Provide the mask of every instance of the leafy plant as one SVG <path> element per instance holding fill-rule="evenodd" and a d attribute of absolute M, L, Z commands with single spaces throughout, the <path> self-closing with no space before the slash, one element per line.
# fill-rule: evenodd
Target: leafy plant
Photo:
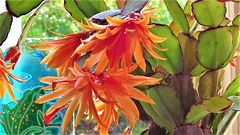
<path fill-rule="evenodd" d="M 85 111 L 89 115 L 90 121 L 93 116 L 98 123 L 94 130 L 100 128 L 100 134 L 106 134 L 113 120 L 117 126 L 119 117 L 116 113 L 118 109 L 123 111 L 134 127 L 135 117 L 137 120 L 140 111 L 140 119 L 152 125 L 141 134 L 155 134 L 159 132 L 163 134 L 225 134 L 239 113 L 240 99 L 239 76 L 230 84 L 223 95 L 220 94 L 222 90 L 222 82 L 224 78 L 224 68 L 238 55 L 237 50 L 240 31 L 238 14 L 233 20 L 231 25 L 226 17 L 226 1 L 222 0 L 188 0 L 183 9 L 176 0 L 167 0 L 163 1 L 173 19 L 169 26 L 151 22 L 149 18 L 153 9 L 145 10 L 148 0 L 139 1 L 135 0 L 117 1 L 117 9 L 107 10 L 107 6 L 103 0 L 96 1 L 64 0 L 64 7 L 75 20 L 79 21 L 78 25 L 85 30 L 78 33 L 66 35 L 63 39 L 44 42 L 46 43 L 30 47 L 45 50 L 53 49 L 43 60 L 43 64 L 53 68 L 58 68 L 58 77 L 49 77 L 41 78 L 40 81 L 53 85 L 44 88 L 55 91 L 40 98 L 35 102 L 42 103 L 63 96 L 60 100 L 47 111 L 46 116 L 49 120 L 58 111 L 68 106 L 63 125 L 63 131 L 70 120 L 72 113 L 79 107 L 75 124 L 78 124 Z M 8 1 L 9 13 L 5 13 L 0 16 L 8 23 L 3 33 L 8 32 L 11 21 L 11 16 L 19 16 L 31 11 L 36 5 L 25 3 L 28 8 L 24 13 L 13 10 L 16 5 Z M 35 16 L 33 14 L 26 24 L 17 46 L 21 44 L 30 28 Z M 6 125 L 2 123 L 5 127 L 5 131 L 9 133 L 20 133 L 21 130 L 14 130 L 14 124 Z M 7 124 L 13 122 L 10 115 L 3 116 Z M 4 106 L 4 111 L 19 111 L 20 107 L 11 110 Z M 130 98 L 139 99 L 141 104 L 135 100 L 138 110 Z M 127 128 L 123 134 L 131 134 L 131 129 Z M 135 86 L 145 92 L 146 95 L 132 87 Z M 42 112 L 35 115 L 42 119 Z M 7 36 L 5 33 L 1 40 L 3 42 Z M 38 131 L 43 132 L 43 126 L 40 126 Z M 198 31 L 198 26 L 203 26 L 202 30 Z M 136 70 L 133 66 L 139 66 Z M 146 113 L 149 115 L 146 120 Z M 159 77 L 163 79 L 153 79 Z M 45 127 L 44 123 L 39 123 Z M 79 67 L 76 62 L 80 63 Z M 39 10 L 40 6 L 35 12 Z"/>

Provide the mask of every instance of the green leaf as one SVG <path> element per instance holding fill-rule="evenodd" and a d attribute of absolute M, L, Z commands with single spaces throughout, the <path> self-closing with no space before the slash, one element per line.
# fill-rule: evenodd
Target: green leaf
<path fill-rule="evenodd" d="M 79 21 L 84 21 L 84 18 L 87 18 L 80 9 L 79 9 L 74 1 L 75 0 L 64 0 L 64 6 L 67 12 L 69 12 L 73 19 Z"/>
<path fill-rule="evenodd" d="M 124 6 L 121 11 L 121 16 L 127 16 L 131 14 L 131 12 L 137 12 L 141 11 L 143 7 L 147 4 L 148 0 L 139 0 L 141 1 L 137 0 L 126 0 L 124 4 Z"/>
<path fill-rule="evenodd" d="M 182 125 L 178 127 L 175 128 L 173 134 L 174 135 L 204 135 L 202 130 L 200 129 L 202 128 L 200 128 L 195 125 L 189 125 L 191 124 L 187 125 Z"/>
<path fill-rule="evenodd" d="M 1 35 L 0 33 L 0 47 L 2 44 L 6 39 L 10 30 L 13 18 L 12 17 L 8 12 L 3 12 L 5 13 L 0 14 L 0 29 L 1 27 L 0 31 Z"/>
<path fill-rule="evenodd" d="M 232 106 L 233 102 L 234 101 L 232 101 L 226 97 L 216 96 L 203 101 L 203 105 L 205 109 L 208 109 L 206 110 L 212 113 L 217 113 L 222 112 L 227 110 Z"/>
<path fill-rule="evenodd" d="M 212 133 L 215 135 L 217 131 L 219 123 L 222 119 L 224 113 L 216 113 L 218 114 L 214 114 L 213 120 L 211 124 L 210 122 L 211 125 L 210 126 L 212 129 Z"/>
<path fill-rule="evenodd" d="M 233 25 L 240 27 L 240 14 L 239 14 L 234 18 L 233 23 Z"/>
<path fill-rule="evenodd" d="M 216 0 L 198 0 L 192 3 L 192 10 L 195 17 L 199 24 L 212 27 L 216 27 L 219 26 L 225 17 L 226 10 L 225 7 L 225 3 L 221 2 L 219 2 Z"/>
<path fill-rule="evenodd" d="M 238 111 L 228 110 L 228 111 L 224 113 L 222 120 L 220 121 L 217 129 L 217 133 L 215 134 L 220 135 L 226 135 L 226 134 L 228 131 L 231 126 L 232 128 L 232 126 L 234 122 L 237 118 L 240 113 L 240 111 Z"/>
<path fill-rule="evenodd" d="M 159 54 L 161 56 L 165 58 L 167 58 L 167 60 L 165 60 L 155 59 L 157 63 L 167 70 L 170 74 L 177 74 L 182 72 L 183 68 L 183 56 L 178 39 L 176 37 L 172 32 L 170 28 L 166 25 L 157 25 L 154 27 L 149 29 L 149 31 L 157 36 L 161 37 L 165 37 L 168 39 L 161 43 L 155 43 L 159 46 L 163 48 L 168 48 L 168 50 L 166 51 L 161 51 L 155 48 L 153 50 Z"/>
<path fill-rule="evenodd" d="M 227 97 L 234 102 L 233 106 L 230 108 L 234 111 L 240 111 L 240 96 L 229 96 L 231 97 Z"/>
<path fill-rule="evenodd" d="M 232 21 L 230 19 L 226 18 L 225 17 L 223 21 L 222 21 L 220 26 L 226 26 Z"/>
<path fill-rule="evenodd" d="M 194 0 L 188 0 L 184 8 L 184 11 L 186 15 L 191 15 L 191 5 L 193 1 Z"/>
<path fill-rule="evenodd" d="M 183 54 L 184 67 L 183 72 L 185 74 L 190 74 L 191 71 L 198 65 L 198 61 L 196 57 L 196 52 L 197 54 L 196 48 L 197 40 L 193 37 L 192 37 L 189 35 L 183 33 L 179 33 L 178 35 L 178 39 L 179 39 Z"/>
<path fill-rule="evenodd" d="M 199 34 L 199 40 L 197 44 L 197 57 L 200 63 L 203 67 L 212 69 L 216 69 L 223 66 L 224 64 L 228 59 L 231 53 L 233 45 L 232 39 L 232 35 L 230 31 L 229 31 L 227 27 L 219 27 L 219 28 L 207 30 Z"/>
<path fill-rule="evenodd" d="M 76 4 L 80 11 L 82 11 L 82 12 L 85 16 L 89 18 L 96 14 L 106 10 L 107 8 L 105 3 L 104 0 L 73 0 Z M 69 0 L 65 0 L 67 1 Z"/>
<path fill-rule="evenodd" d="M 239 43 L 240 32 L 240 28 L 238 27 L 233 26 L 229 26 L 229 30 L 231 31 L 233 38 L 233 47 L 231 51 L 231 53 L 228 59 L 224 64 L 222 67 L 226 67 L 232 59 L 234 56 L 238 47 Z"/>
<path fill-rule="evenodd" d="M 202 66 L 199 64 L 191 71 L 190 75 L 193 77 L 199 76 L 200 75 L 206 71 L 207 69 Z"/>
<path fill-rule="evenodd" d="M 148 114 L 152 117 L 154 122 L 158 125 L 162 127 L 165 127 L 169 132 L 173 132 L 172 131 L 174 127 L 174 126 L 166 122 L 153 108 L 151 104 L 144 102 L 140 101 L 140 102 L 147 114 Z"/>
<path fill-rule="evenodd" d="M 196 103 L 198 98 L 198 96 L 197 92 L 193 87 L 192 78 L 190 76 L 186 75 L 173 75 L 172 78 L 172 85 L 174 88 L 180 100 L 184 110 L 184 116 L 186 116 L 190 109 L 192 105 Z"/>
<path fill-rule="evenodd" d="M 240 93 L 240 75 L 234 79 L 228 86 L 224 94 L 225 97 L 234 96 L 235 95 L 239 95 Z"/>
<path fill-rule="evenodd" d="M 44 0 L 33 0 L 35 1 L 27 0 L 6 0 L 6 6 L 9 12 L 16 17 L 18 17 L 22 15 L 24 15 L 30 12 L 39 5 L 40 5 L 40 3 Z"/>
<path fill-rule="evenodd" d="M 167 8 L 173 19 L 176 23 L 179 28 L 184 32 L 182 33 L 189 33 L 189 26 L 187 18 L 184 13 L 184 12 L 177 1 L 175 0 L 164 0 L 164 2 Z"/>
<path fill-rule="evenodd" d="M 178 125 L 182 124 L 183 120 L 183 111 L 180 100 L 179 99 L 175 94 L 175 90 L 173 88 L 166 85 L 158 85 L 160 86 L 153 87 L 148 90 L 147 91 L 147 95 L 154 100 L 156 104 L 154 105 L 152 104 L 153 109 L 154 109 L 159 116 L 168 123 L 174 126 L 178 126 Z"/>
<path fill-rule="evenodd" d="M 211 97 L 217 96 L 219 92 L 219 91 L 222 87 L 222 83 L 224 78 L 224 73 L 225 73 L 224 69 L 218 69 L 220 70 L 210 71 L 206 72 L 203 76 L 202 75 L 199 81 L 199 85 L 198 88 L 199 96 L 202 100 L 207 99 Z"/>
<path fill-rule="evenodd" d="M 193 124 L 202 119 L 210 113 L 204 108 L 204 107 L 202 103 L 194 105 L 193 105 L 187 115 L 186 120 L 187 118 L 187 123 L 189 123 Z"/>

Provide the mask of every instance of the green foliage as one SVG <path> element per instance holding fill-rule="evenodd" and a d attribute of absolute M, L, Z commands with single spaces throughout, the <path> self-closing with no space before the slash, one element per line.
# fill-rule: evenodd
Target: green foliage
<path fill-rule="evenodd" d="M 239 95 L 240 93 L 240 76 L 239 76 L 235 78 L 228 86 L 224 94 L 224 96 L 229 97 L 230 96 Z"/>
<path fill-rule="evenodd" d="M 232 42 L 232 35 L 230 31 L 229 31 L 227 27 L 219 27 L 219 28 L 207 30 L 203 32 L 200 33 L 197 45 L 197 57 L 201 65 L 206 68 L 215 69 L 222 67 L 224 64 L 228 59 L 231 53 L 232 47 L 233 47 Z"/>
<path fill-rule="evenodd" d="M 226 10 L 225 9 L 225 3 L 221 2 L 219 2 L 216 0 L 198 0 L 194 2 L 193 2 L 192 6 L 192 10 L 195 17 L 199 24 L 205 25 L 206 26 L 215 27 L 219 26 L 221 22 L 222 22 L 225 17 Z"/>
<path fill-rule="evenodd" d="M 174 127 L 180 125 L 183 121 L 183 110 L 181 106 L 181 102 L 177 96 L 176 97 L 174 89 L 168 86 L 164 85 L 159 85 L 159 86 L 151 88 L 147 91 L 147 95 L 152 98 L 155 102 L 156 104 L 152 106 L 155 111 L 163 120 L 164 121 L 174 126 Z"/>
<path fill-rule="evenodd" d="M 224 77 L 225 70 L 223 69 L 218 69 L 220 70 L 210 71 L 206 72 L 205 74 L 200 77 L 198 89 L 200 99 L 205 100 L 203 99 L 207 99 L 211 97 L 217 96 L 222 87 L 222 84 Z"/>
<path fill-rule="evenodd" d="M 7 12 L 3 12 L 5 13 L 0 14 L 0 29 L 1 27 L 0 31 L 1 35 L 0 33 L 0 45 L 2 45 L 2 44 L 6 39 L 8 35 L 9 31 L 11 27 L 13 17 L 12 19 L 12 16 Z"/>
<path fill-rule="evenodd" d="M 166 5 L 168 10 L 173 18 L 173 19 L 176 23 L 179 28 L 184 32 L 182 33 L 189 33 L 189 25 L 188 21 L 184 12 L 176 0 L 164 0 L 164 2 Z"/>
<path fill-rule="evenodd" d="M 20 16 L 28 13 L 38 6 L 43 0 L 34 0 L 34 3 L 33 1 L 25 0 L 17 0 L 19 1 L 13 0 L 6 0 L 6 5 L 9 12 L 16 17 L 20 17 Z"/>
<path fill-rule="evenodd" d="M 196 39 L 193 37 L 189 35 L 183 33 L 179 33 L 178 36 L 183 54 L 184 69 L 183 73 L 185 74 L 189 74 L 198 64 L 198 61 L 196 57 L 197 50 L 196 49 L 197 39 Z"/>
<path fill-rule="evenodd" d="M 240 14 L 236 16 L 233 21 L 233 25 L 240 27 Z"/>
<path fill-rule="evenodd" d="M 155 59 L 156 62 L 164 68 L 171 74 L 177 74 L 181 72 L 182 72 L 183 64 L 182 52 L 180 46 L 179 42 L 175 35 L 173 34 L 171 29 L 168 26 L 164 25 L 158 25 L 154 27 L 149 29 L 149 31 L 156 35 L 160 37 L 164 37 L 168 38 L 163 42 L 161 43 L 157 43 L 157 45 L 163 48 L 167 48 L 169 50 L 165 51 L 159 51 L 159 50 L 154 48 L 154 51 L 158 53 L 161 56 L 165 58 L 167 58 L 167 60 L 165 60 Z M 170 43 L 171 45 L 171 46 L 169 45 Z"/>

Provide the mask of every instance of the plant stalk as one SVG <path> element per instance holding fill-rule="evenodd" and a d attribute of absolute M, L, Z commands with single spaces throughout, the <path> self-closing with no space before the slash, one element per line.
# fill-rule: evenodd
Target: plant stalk
<path fill-rule="evenodd" d="M 22 33 L 19 38 L 16 46 L 20 48 L 21 48 L 21 46 L 25 39 L 31 27 L 35 17 L 36 17 L 38 13 L 43 6 L 49 2 L 51 1 L 47 0 L 43 2 L 35 11 L 28 20 L 25 25 L 22 31 Z"/>

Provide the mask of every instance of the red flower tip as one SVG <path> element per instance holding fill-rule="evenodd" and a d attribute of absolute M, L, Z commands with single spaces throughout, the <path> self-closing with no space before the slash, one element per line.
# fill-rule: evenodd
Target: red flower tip
<path fill-rule="evenodd" d="M 16 46 L 12 46 L 14 47 L 10 47 L 6 54 L 5 58 L 3 59 L 6 61 L 11 61 L 11 63 L 17 63 L 18 60 L 21 54 L 21 53 L 20 49 Z M 15 65 L 11 68 L 14 69 Z"/>
<path fill-rule="evenodd" d="M 44 120 L 46 124 L 47 125 L 48 125 L 51 119 L 55 114 L 67 106 L 65 105 L 63 106 L 59 108 L 58 108 L 50 114 L 48 115 L 47 116 L 45 112 L 44 116 Z"/>

